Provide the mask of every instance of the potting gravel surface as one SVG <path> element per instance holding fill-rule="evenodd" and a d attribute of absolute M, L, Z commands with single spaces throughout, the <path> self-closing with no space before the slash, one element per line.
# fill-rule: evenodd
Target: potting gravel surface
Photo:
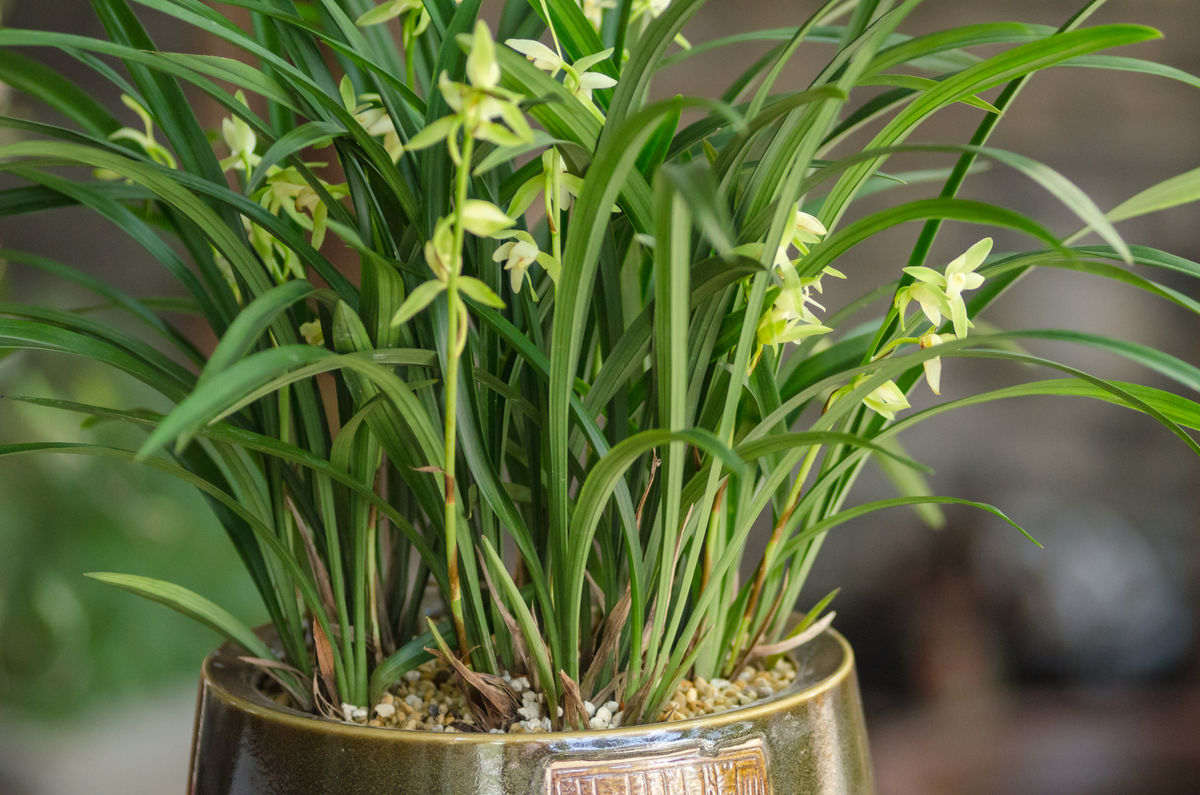
<path fill-rule="evenodd" d="M 345 704 L 342 709 L 347 722 L 371 726 L 440 732 L 477 731 L 457 684 L 442 663 L 431 661 L 410 672 L 371 709 Z M 680 720 L 714 714 L 748 705 L 777 693 L 794 681 L 797 671 L 790 660 L 782 658 L 770 670 L 748 667 L 732 680 L 718 678 L 683 680 L 658 717 L 658 721 Z M 509 727 L 508 733 L 534 733 L 551 731 L 551 720 L 546 710 L 544 695 L 533 690 L 527 677 L 504 674 L 504 678 L 521 699 L 520 718 Z M 598 705 L 586 700 L 584 704 L 591 729 L 620 728 L 625 717 L 620 704 L 613 700 Z M 492 729 L 491 733 L 503 733 L 502 729 Z"/>

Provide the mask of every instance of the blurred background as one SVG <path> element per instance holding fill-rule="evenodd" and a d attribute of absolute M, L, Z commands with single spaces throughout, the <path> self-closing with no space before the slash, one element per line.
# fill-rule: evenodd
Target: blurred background
<path fill-rule="evenodd" d="M 1153 421 L 1112 406 L 1077 400 L 1024 399 L 943 415 L 905 438 L 909 454 L 934 467 L 933 491 L 997 504 L 1045 545 L 1041 550 L 989 515 L 947 508 L 943 529 L 931 530 L 910 512 L 879 514 L 839 528 L 829 537 L 801 607 L 839 586 L 837 626 L 855 645 L 881 795 L 957 793 L 1192 793 L 1200 780 L 1200 666 L 1196 654 L 1200 459 Z M 0 793 L 148 793 L 178 791 L 184 783 L 199 661 L 218 642 L 215 634 L 159 607 L 81 577 L 88 570 L 118 570 L 172 580 L 209 596 L 250 624 L 266 619 L 223 533 L 196 494 L 164 477 L 122 463 L 65 456 L 0 459 Z M 990 142 L 1043 161 L 1068 176 L 1106 209 L 1161 180 L 1200 165 L 1200 90 L 1180 83 L 1126 73 L 1064 68 L 1042 73 L 1027 86 Z M 1033 274 L 1002 298 L 986 320 L 999 328 L 1061 326 L 1131 338 L 1200 364 L 1200 336 L 1186 311 L 1092 277 L 1050 272 Z M 60 210 L 0 221 L 0 246 L 77 264 L 140 295 L 169 297 L 174 286 L 140 251 L 86 211 Z M 100 404 L 155 406 L 129 379 L 60 358 L 0 354 L 0 395 L 57 395 Z M 1200 5 L 1174 0 L 1112 0 L 1089 22 L 1142 22 L 1163 30 L 1166 38 L 1123 51 L 1200 75 Z M 1077 0 L 957 2 L 928 0 L 900 30 L 913 35 L 946 26 L 1006 19 L 1058 26 L 1077 8 Z M 694 43 L 742 30 L 799 24 L 816 2 L 711 0 L 685 32 Z M 0 443 L 49 439 L 133 443 L 121 430 L 6 400 L 0 404 Z M 1019 209 L 1065 235 L 1075 230 L 1073 215 L 1025 177 L 997 166 L 972 177 L 964 194 Z M 1122 224 L 1125 239 L 1200 261 L 1195 205 Z M 3 24 L 98 35 L 102 31 L 85 2 L 6 0 Z M 749 48 L 660 74 L 655 93 L 703 93 L 723 86 L 762 51 Z M 0 300 L 83 306 L 90 300 L 14 261 L 0 270 Z M 1046 375 L 1006 364 L 947 360 L 942 378 L 945 398 Z M 897 272 L 918 229 L 908 224 L 838 263 L 849 275 Z M 1157 382 L 1114 357 L 1048 346 L 1036 348 L 1104 377 Z M 211 52 L 217 46 L 148 12 L 143 16 L 161 48 Z M 965 142 L 980 112 L 953 108 L 914 140 Z M 929 264 L 940 266 L 990 230 L 946 227 Z M 45 56 L 116 108 L 117 95 L 69 58 Z M 782 83 L 805 85 L 827 52 L 802 50 Z M 889 495 L 884 478 L 868 470 L 856 494 L 863 500 Z M 892 170 L 947 166 L 946 158 L 894 158 Z M 13 95 L 7 113 L 24 117 L 44 111 Z M 1030 242 L 995 233 L 1000 252 Z M 1196 284 L 1167 278 L 1164 283 L 1199 298 Z M 855 295 L 834 283 L 826 305 Z M 913 199 L 934 189 L 904 188 Z M 913 405 L 929 401 L 921 385 Z"/>

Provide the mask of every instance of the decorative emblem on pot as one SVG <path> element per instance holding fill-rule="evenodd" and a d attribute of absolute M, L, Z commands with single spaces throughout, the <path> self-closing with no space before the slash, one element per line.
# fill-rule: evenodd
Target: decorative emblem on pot
<path fill-rule="evenodd" d="M 559 760 L 549 764 L 546 773 L 545 794 L 551 795 L 768 795 L 766 760 L 761 739 L 757 738 L 740 745 L 719 750 L 716 754 L 706 754 L 699 748 L 677 750 L 669 753 L 616 758 Z"/>

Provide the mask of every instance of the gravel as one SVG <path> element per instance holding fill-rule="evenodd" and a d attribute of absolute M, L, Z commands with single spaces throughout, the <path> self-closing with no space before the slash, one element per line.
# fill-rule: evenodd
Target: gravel
<path fill-rule="evenodd" d="M 371 708 L 348 704 L 341 705 L 346 722 L 373 726 L 439 732 L 475 731 L 466 703 L 449 671 L 439 662 L 431 661 L 409 672 Z M 658 721 L 680 720 L 714 714 L 742 707 L 771 696 L 788 686 L 795 679 L 796 671 L 790 660 L 782 658 L 771 670 L 747 667 L 734 680 L 697 678 L 682 681 L 658 717 Z M 508 729 L 508 733 L 539 733 L 552 731 L 551 719 L 546 710 L 544 695 L 534 690 L 528 677 L 504 674 L 504 678 L 521 699 L 517 720 Z M 596 730 L 618 728 L 624 723 L 624 713 L 618 701 L 609 701 L 601 704 L 583 703 L 590 728 Z M 499 729 L 491 729 L 492 733 L 504 733 Z"/>

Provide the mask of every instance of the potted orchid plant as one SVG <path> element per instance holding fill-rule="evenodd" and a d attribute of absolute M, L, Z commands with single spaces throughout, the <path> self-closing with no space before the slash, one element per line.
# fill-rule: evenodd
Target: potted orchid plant
<path fill-rule="evenodd" d="M 608 781 L 602 749 L 646 741 L 644 725 L 673 719 L 680 727 L 648 768 L 693 786 L 711 752 L 764 781 L 872 786 L 848 646 L 830 628 L 832 594 L 793 612 L 827 533 L 870 511 L 947 504 L 971 505 L 1020 530 L 998 507 L 935 494 L 897 435 L 948 410 L 1026 394 L 1089 397 L 1143 413 L 1197 452 L 1196 367 L 1133 341 L 1069 331 L 983 328 L 977 318 L 1016 281 L 1055 267 L 1113 279 L 1195 312 L 1196 302 L 1154 280 L 1158 272 L 1197 274 L 1197 264 L 1123 240 L 1114 223 L 1196 198 L 1194 172 L 1146 189 L 1106 212 L 1052 167 L 987 143 L 1027 80 L 1046 68 L 1069 64 L 1195 81 L 1157 64 L 1106 52 L 1158 36 L 1141 25 L 1086 25 L 1096 0 L 1055 28 L 993 21 L 913 36 L 902 31 L 918 0 L 811 2 L 790 27 L 690 42 L 684 28 L 703 0 L 505 0 L 486 21 L 481 0 L 92 0 L 107 37 L 0 28 L 0 78 L 53 108 L 67 123 L 3 119 L 22 139 L 0 146 L 0 168 L 25 182 L 0 203 L 7 215 L 80 204 L 116 225 L 177 279 L 186 311 L 202 320 L 217 342 L 207 346 L 183 333 L 167 311 L 87 276 L 85 262 L 50 269 L 105 299 L 115 320 L 65 308 L 5 304 L 0 312 L 0 347 L 85 356 L 149 385 L 162 399 L 148 408 L 71 403 L 56 396 L 9 397 L 145 431 L 136 450 L 42 440 L 0 448 L 0 456 L 55 452 L 135 460 L 187 480 L 205 495 L 246 566 L 271 617 L 270 632 L 252 631 L 208 598 L 138 573 L 90 575 L 170 606 L 220 631 L 231 644 L 208 664 L 192 784 L 197 791 L 251 791 L 280 769 L 290 791 L 327 791 L 342 762 L 300 763 L 294 735 L 275 753 L 221 744 L 267 719 L 300 733 L 323 724 L 343 751 L 392 727 L 474 740 L 421 746 L 400 730 L 380 768 L 456 792 L 495 791 L 482 771 L 501 753 L 504 785 L 523 793 L 541 781 Z M 1071 210 L 1083 231 L 1066 238 L 1017 209 L 957 196 L 981 163 L 1020 172 Z M 832 692 L 845 737 L 832 772 L 806 740 L 768 711 L 745 717 L 758 733 L 734 741 L 702 715 L 767 699 L 813 716 Z M 967 356 L 1032 365 L 1051 376 L 913 409 L 914 392 L 940 396 L 943 363 Z M 1121 355 L 1173 380 L 1173 390 L 1107 380 L 1020 348 L 1028 340 L 1053 340 Z M 656 73 L 751 44 L 761 55 L 710 95 L 652 99 Z M 237 57 L 159 51 L 133 8 L 188 25 L 237 52 Z M 67 52 L 121 89 L 119 116 L 29 54 L 40 47 Z M 916 233 L 886 280 L 864 280 L 853 263 L 856 246 L 905 223 Z M 965 105 L 979 117 L 967 142 L 909 143 L 930 118 Z M 856 502 L 852 486 L 870 461 L 901 473 L 894 498 Z M 783 85 L 782 71 L 801 48 L 823 51 L 825 65 L 802 87 Z M 931 252 L 947 223 L 971 225 L 979 241 L 938 261 Z M 564 735 L 565 758 L 549 738 L 495 752 L 489 742 L 549 730 Z M 928 187 L 925 197 L 861 206 L 903 185 Z M 892 169 L 913 153 L 942 159 L 937 169 Z M 1031 247 L 1001 250 L 991 231 L 1017 232 Z M 824 295 L 835 280 L 860 296 L 835 306 Z M 236 669 L 252 693 L 235 697 L 224 678 Z M 14 266 L 46 263 L 10 253 Z M 477 774 L 451 781 L 459 763 Z"/>

